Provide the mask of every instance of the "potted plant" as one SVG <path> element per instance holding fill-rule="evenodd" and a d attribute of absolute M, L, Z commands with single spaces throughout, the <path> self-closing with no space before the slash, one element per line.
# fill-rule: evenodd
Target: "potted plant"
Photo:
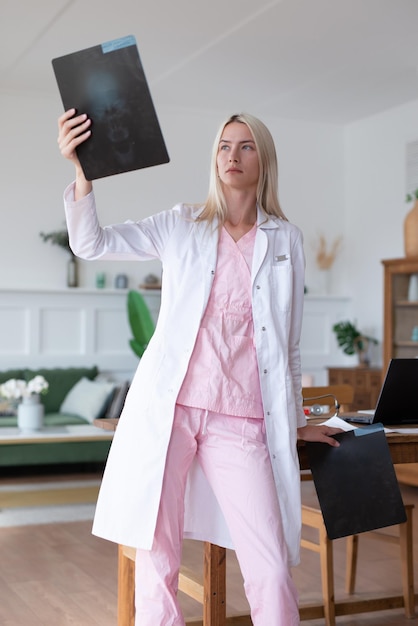
<path fill-rule="evenodd" d="M 68 231 L 63 229 L 64 230 L 54 231 L 47 233 L 41 232 L 40 235 L 44 242 L 50 241 L 53 245 L 57 245 L 70 254 L 67 271 L 67 287 L 78 287 L 78 271 L 76 258 L 70 246 Z"/>
<path fill-rule="evenodd" d="M 129 290 L 127 297 L 127 306 L 128 318 L 133 337 L 129 342 L 134 353 L 141 358 L 155 330 L 155 325 L 148 307 L 141 293 L 135 290 Z"/>
<path fill-rule="evenodd" d="M 333 325 L 332 328 L 336 335 L 338 344 L 346 355 L 352 355 L 357 354 L 359 358 L 359 367 L 367 367 L 369 364 L 368 348 L 371 343 L 376 344 L 378 343 L 376 339 L 361 333 L 357 327 L 351 321 L 341 321 Z"/>

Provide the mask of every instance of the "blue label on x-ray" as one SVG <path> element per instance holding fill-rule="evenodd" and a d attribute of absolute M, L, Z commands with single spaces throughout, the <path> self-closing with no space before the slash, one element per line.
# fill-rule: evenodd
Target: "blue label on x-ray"
<path fill-rule="evenodd" d="M 103 43 L 101 46 L 104 54 L 119 49 L 134 45 L 136 45 L 136 41 L 133 35 L 128 36 L 124 37 L 107 42 Z"/>
<path fill-rule="evenodd" d="M 384 430 L 384 426 L 380 423 L 375 423 L 377 424 L 371 424 L 364 427 L 354 429 L 354 435 L 357 436 L 361 436 L 366 435 L 383 430 Z"/>

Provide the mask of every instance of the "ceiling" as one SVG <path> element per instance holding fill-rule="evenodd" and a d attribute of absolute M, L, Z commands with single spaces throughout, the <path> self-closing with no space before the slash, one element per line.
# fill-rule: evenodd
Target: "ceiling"
<path fill-rule="evenodd" d="M 223 114 L 243 110 L 263 115 L 345 124 L 418 99 L 418 0 L 211 0 L 203 3 L 198 0 L 58 0 L 1 0 L 0 45 L 0 92 L 58 94 L 50 62 L 52 58 L 130 34 L 135 36 L 157 110 L 219 111 Z"/>

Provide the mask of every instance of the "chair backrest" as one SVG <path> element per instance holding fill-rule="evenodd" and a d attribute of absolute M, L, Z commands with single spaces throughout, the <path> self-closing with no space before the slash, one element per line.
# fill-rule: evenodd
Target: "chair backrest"
<path fill-rule="evenodd" d="M 340 406 L 340 411 L 349 411 L 354 398 L 354 389 L 351 385 L 345 384 L 338 384 L 340 385 L 317 386 L 303 387 L 302 392 L 304 406 L 323 405 L 331 407 L 330 412 L 334 413 L 335 400 Z"/>

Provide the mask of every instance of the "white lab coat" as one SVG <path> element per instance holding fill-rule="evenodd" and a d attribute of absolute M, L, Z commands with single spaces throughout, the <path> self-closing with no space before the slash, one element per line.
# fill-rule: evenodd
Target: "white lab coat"
<path fill-rule="evenodd" d="M 194 221 L 200 210 L 183 204 L 143 220 L 101 228 L 97 220 L 93 193 L 77 202 L 73 201 L 72 186 L 66 190 L 66 213 L 71 246 L 76 255 L 86 259 L 123 259 L 142 260 L 158 258 L 162 261 L 163 273 L 160 314 L 155 332 L 134 376 L 110 451 L 100 491 L 92 533 L 111 541 L 144 549 L 151 549 L 155 528 L 165 464 L 177 396 L 187 369 L 216 269 L 218 234 L 217 225 Z M 296 428 L 306 424 L 301 398 L 301 374 L 299 348 L 304 292 L 304 258 L 301 231 L 287 221 L 267 216 L 259 209 L 252 267 L 252 294 L 254 331 L 269 450 L 281 509 L 284 531 L 291 565 L 298 564 L 301 526 L 300 475 L 296 444 Z M 185 536 L 207 541 L 233 548 L 225 523 L 209 486 L 196 463 L 190 473 L 186 495 Z"/>

